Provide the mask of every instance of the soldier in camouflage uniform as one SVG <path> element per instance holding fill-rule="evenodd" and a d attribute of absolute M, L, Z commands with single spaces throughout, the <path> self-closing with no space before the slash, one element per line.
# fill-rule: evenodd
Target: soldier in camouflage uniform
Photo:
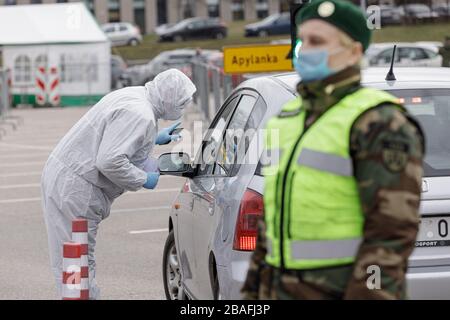
<path fill-rule="evenodd" d="M 419 225 L 418 211 L 421 191 L 422 161 L 424 154 L 424 139 L 420 128 L 401 107 L 393 103 L 384 103 L 366 111 L 353 123 L 350 134 L 350 154 L 353 164 L 353 176 L 356 182 L 364 220 L 362 228 L 362 241 L 357 250 L 353 263 L 320 268 L 302 269 L 290 269 L 283 266 L 273 266 L 267 260 L 267 221 L 260 219 L 257 244 L 251 260 L 247 277 L 242 292 L 245 299 L 406 299 L 406 283 L 405 279 L 408 258 L 413 251 Z M 361 88 L 359 63 L 353 64 L 323 79 L 299 84 L 297 89 L 303 100 L 302 108 L 305 113 L 305 129 L 310 128 L 339 101 Z M 311 38 L 318 42 L 322 41 L 319 37 L 336 37 L 337 33 L 329 28 L 336 28 L 340 37 L 349 35 L 356 42 L 364 38 L 342 30 L 339 23 L 335 24 L 331 20 L 319 21 L 321 17 L 316 17 Z M 380 286 L 375 288 L 368 287 L 371 275 L 367 269 L 375 264 L 381 271 Z M 314 10 L 322 11 L 323 15 L 329 17 L 328 13 L 320 5 L 325 2 L 329 9 L 331 5 L 339 13 L 341 3 L 336 0 L 317 0 Z M 306 25 L 309 20 L 303 16 L 304 22 L 299 29 L 305 47 L 313 46 L 308 33 L 311 28 Z M 348 12 L 345 4 L 346 15 L 355 21 L 354 11 Z M 318 22 L 329 25 L 323 27 L 328 32 L 316 32 L 322 26 Z M 324 190 L 314 190 L 319 194 Z M 345 19 L 338 15 L 336 19 Z"/>
<path fill-rule="evenodd" d="M 444 46 L 439 49 L 439 53 L 442 57 L 443 58 L 442 62 L 442 66 L 445 67 L 450 67 L 450 36 L 447 36 L 445 39 Z"/>

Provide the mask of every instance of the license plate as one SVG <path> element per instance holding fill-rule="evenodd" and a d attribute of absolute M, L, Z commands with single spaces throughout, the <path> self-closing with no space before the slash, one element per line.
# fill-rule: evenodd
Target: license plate
<path fill-rule="evenodd" d="M 424 217 L 421 219 L 419 232 L 416 243 L 416 247 L 433 247 L 450 246 L 450 216 L 448 217 Z"/>

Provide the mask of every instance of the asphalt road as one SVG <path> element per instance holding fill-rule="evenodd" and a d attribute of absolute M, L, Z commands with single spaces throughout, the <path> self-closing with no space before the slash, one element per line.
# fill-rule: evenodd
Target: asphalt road
<path fill-rule="evenodd" d="M 42 169 L 51 150 L 71 127 L 89 109 L 85 108 L 70 108 L 66 109 L 37 109 L 15 110 L 14 115 L 22 116 L 25 122 L 14 131 L 10 130 L 0 143 L 0 299 L 56 299 L 53 276 L 50 270 L 46 232 L 40 200 L 40 177 Z M 162 280 L 162 252 L 167 235 L 168 219 L 170 208 L 175 197 L 182 184 L 183 179 L 171 177 L 162 177 L 156 190 L 125 194 L 114 203 L 110 217 L 101 223 L 96 245 L 97 265 L 97 280 L 101 289 L 102 299 L 165 299 Z M 155 154 L 169 151 L 169 147 L 156 147 Z M 184 123 L 186 129 L 190 124 Z"/>

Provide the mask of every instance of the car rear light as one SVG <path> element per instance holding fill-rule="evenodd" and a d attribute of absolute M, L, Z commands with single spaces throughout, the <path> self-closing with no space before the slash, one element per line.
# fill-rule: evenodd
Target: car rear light
<path fill-rule="evenodd" d="M 412 103 L 422 103 L 422 98 L 420 97 L 413 97 L 412 99 Z"/>
<path fill-rule="evenodd" d="M 264 208 L 262 195 L 254 191 L 247 189 L 241 201 L 238 218 L 236 224 L 233 248 L 234 250 L 243 251 L 252 251 L 256 248 L 257 232 L 257 226 L 259 217 L 263 215 Z"/>

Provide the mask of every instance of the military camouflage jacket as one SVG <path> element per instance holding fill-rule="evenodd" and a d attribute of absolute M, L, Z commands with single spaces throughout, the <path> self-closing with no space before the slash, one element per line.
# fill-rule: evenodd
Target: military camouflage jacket
<path fill-rule="evenodd" d="M 367 111 L 356 120 L 351 130 L 351 153 L 354 164 L 354 175 L 359 186 L 360 199 L 365 216 L 363 239 L 354 264 L 344 266 L 311 270 L 282 270 L 268 266 L 265 262 L 265 225 L 262 218 L 259 224 L 259 231 L 256 249 L 252 257 L 247 277 L 242 292 L 245 299 L 406 299 L 405 275 L 407 270 L 407 261 L 413 249 L 418 231 L 419 219 L 418 211 L 421 191 L 422 165 L 424 150 L 424 138 L 418 125 L 407 115 L 401 112 L 398 107 L 391 104 L 385 104 Z M 307 115 L 305 126 L 310 126 L 325 112 L 345 96 L 360 88 L 360 70 L 356 68 L 349 68 L 324 81 L 307 85 L 299 84 L 298 90 L 302 97 Z"/>

